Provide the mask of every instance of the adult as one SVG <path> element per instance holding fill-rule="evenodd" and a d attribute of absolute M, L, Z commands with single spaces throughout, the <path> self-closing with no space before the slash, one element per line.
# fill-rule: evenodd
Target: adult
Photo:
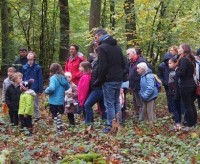
<path fill-rule="evenodd" d="M 176 45 L 172 45 L 169 49 L 169 51 L 172 56 L 173 57 L 177 59 L 178 59 L 178 47 Z"/>
<path fill-rule="evenodd" d="M 71 54 L 69 58 L 67 59 L 65 67 L 65 72 L 71 72 L 72 76 L 72 82 L 77 85 L 78 85 L 79 80 L 81 76 L 81 72 L 79 70 L 79 66 L 81 62 L 85 60 L 84 57 L 85 56 L 79 55 L 79 47 L 77 45 L 73 44 L 70 47 L 70 54 Z"/>
<path fill-rule="evenodd" d="M 139 116 L 139 120 L 141 121 L 143 116 L 142 115 L 142 102 L 141 97 L 139 93 L 140 89 L 140 81 L 141 75 L 138 74 L 137 69 L 137 65 L 142 62 L 145 62 L 145 59 L 141 57 L 141 56 L 137 54 L 135 49 L 134 48 L 130 48 L 126 51 L 127 53 L 129 61 L 130 60 L 129 77 L 129 86 L 132 91 L 133 95 L 133 102 L 136 116 L 140 115 Z"/>
<path fill-rule="evenodd" d="M 169 52 L 168 52 L 164 54 L 164 57 L 162 62 L 158 67 L 158 72 L 157 74 L 158 76 L 161 80 L 164 87 L 167 99 L 168 106 L 168 110 L 171 114 L 172 113 L 172 109 L 170 108 L 169 95 L 168 86 L 169 76 L 170 70 L 168 64 L 169 59 L 173 57 Z"/>
<path fill-rule="evenodd" d="M 185 44 L 182 44 L 179 46 L 178 53 L 180 56 L 178 62 L 178 68 L 176 72 L 179 78 L 179 84 L 180 94 L 183 104 L 185 111 L 184 124 L 185 128 L 181 129 L 187 131 L 192 129 L 196 126 L 197 120 L 197 112 L 194 104 L 195 98 L 195 94 L 196 84 L 194 79 L 195 67 L 195 59 L 193 55 L 191 53 L 191 49 L 189 45 Z"/>
<path fill-rule="evenodd" d="M 28 60 L 27 59 L 27 49 L 25 48 L 20 48 L 19 50 L 20 56 L 13 62 L 12 66 L 14 66 L 16 70 L 16 72 L 21 72 L 22 74 L 22 69 L 23 65 L 25 65 L 26 64 Z"/>
<path fill-rule="evenodd" d="M 197 82 L 200 82 L 200 48 L 199 48 L 196 53 L 195 59 L 196 63 L 196 78 Z M 198 109 L 200 109 L 200 96 L 197 96 L 198 104 Z"/>
<path fill-rule="evenodd" d="M 104 103 L 103 96 L 103 91 L 101 86 L 94 86 L 94 82 L 97 80 L 98 76 L 98 66 L 97 62 L 98 58 L 98 53 L 97 55 L 96 50 L 94 50 L 94 57 L 92 64 L 91 62 L 92 70 L 92 76 L 90 84 L 90 93 L 87 99 L 84 104 L 84 108 L 86 113 L 85 118 L 85 124 L 88 125 L 94 122 L 93 114 L 93 110 L 92 108 L 95 103 L 99 103 L 100 108 L 101 110 L 102 120 L 106 120 L 106 115 Z"/>
<path fill-rule="evenodd" d="M 102 86 L 104 97 L 104 104 L 106 108 L 107 114 L 107 123 L 108 127 L 107 127 L 102 131 L 106 133 L 111 130 L 112 124 L 113 119 L 114 119 L 119 116 L 120 121 L 122 121 L 121 114 L 121 110 L 119 97 L 120 93 L 120 89 L 123 79 L 123 70 L 125 66 L 124 67 L 123 55 L 121 49 L 118 45 L 116 40 L 111 36 L 103 29 L 97 29 L 94 34 L 95 38 L 95 40 L 98 44 L 99 45 L 97 49 L 98 53 L 98 77 L 96 81 L 95 81 L 93 85 L 96 86 Z"/>
<path fill-rule="evenodd" d="M 38 121 L 40 117 L 39 112 L 39 96 L 42 94 L 43 90 L 43 79 L 42 70 L 40 65 L 36 63 L 36 56 L 35 52 L 29 51 L 27 57 L 28 62 L 22 67 L 23 79 L 24 81 L 28 81 L 30 79 L 34 79 L 34 83 L 31 85 L 31 89 L 35 91 L 36 94 L 34 104 L 34 111 L 35 121 Z"/>

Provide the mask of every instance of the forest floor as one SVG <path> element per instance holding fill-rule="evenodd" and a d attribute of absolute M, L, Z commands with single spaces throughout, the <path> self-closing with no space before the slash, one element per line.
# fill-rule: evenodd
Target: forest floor
<path fill-rule="evenodd" d="M 77 126 L 70 126 L 66 116 L 63 116 L 63 119 L 65 131 L 63 135 L 56 135 L 53 124 L 50 118 L 49 112 L 44 108 L 46 99 L 47 98 L 43 95 L 40 100 L 41 114 L 42 119 L 38 122 L 34 124 L 34 134 L 31 136 L 24 136 L 17 127 L 10 126 L 8 122 L 8 118 L 0 114 L 0 122 L 5 124 L 0 124 L 0 163 L 67 163 L 71 164 L 88 163 L 85 161 L 93 161 L 94 164 L 109 163 L 113 164 L 154 163 L 200 163 L 200 129 L 199 124 L 193 131 L 187 132 L 179 131 L 170 133 L 169 128 L 173 126 L 173 122 L 166 108 L 166 102 L 164 93 L 162 92 L 157 100 L 157 107 L 156 111 L 157 115 L 157 120 L 152 127 L 147 123 L 142 122 L 138 123 L 133 115 L 126 121 L 125 126 L 120 128 L 117 134 L 111 133 L 105 134 L 101 131 L 104 127 L 97 114 L 95 114 L 96 119 L 93 128 L 85 127 L 82 117 L 76 118 Z M 92 152 L 100 154 L 101 160 L 86 156 Z M 128 109 L 132 109 L 131 100 L 129 95 Z M 200 112 L 198 112 L 198 124 L 200 121 Z M 85 154 L 81 155 L 77 156 L 77 154 Z"/>

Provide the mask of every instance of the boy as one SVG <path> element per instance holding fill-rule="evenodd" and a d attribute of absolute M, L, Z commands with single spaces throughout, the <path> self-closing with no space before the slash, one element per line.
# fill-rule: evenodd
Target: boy
<path fill-rule="evenodd" d="M 7 88 L 5 97 L 5 101 L 9 109 L 10 123 L 15 126 L 19 125 L 18 124 L 18 115 L 19 101 L 21 92 L 20 91 L 20 86 L 19 86 L 22 81 L 23 76 L 22 73 L 18 72 L 16 73 L 14 73 L 11 79 L 12 79 L 13 83 L 11 83 L 11 85 Z"/>
<path fill-rule="evenodd" d="M 16 71 L 17 70 L 13 67 L 9 67 L 7 71 L 7 74 L 8 76 L 3 82 L 2 97 L 2 107 L 4 105 L 5 101 L 5 97 L 6 91 L 8 87 L 12 82 L 11 78 L 12 76 Z"/>

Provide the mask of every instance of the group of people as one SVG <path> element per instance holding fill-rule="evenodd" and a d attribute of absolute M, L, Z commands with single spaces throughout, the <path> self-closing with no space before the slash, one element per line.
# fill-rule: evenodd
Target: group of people
<path fill-rule="evenodd" d="M 54 120 L 56 129 L 58 134 L 62 134 L 63 129 L 62 114 L 67 114 L 70 124 L 75 125 L 75 121 L 74 114 L 78 114 L 83 113 L 84 119 L 86 125 L 92 125 L 94 121 L 93 106 L 96 104 L 102 120 L 105 122 L 104 134 L 110 132 L 112 128 L 113 119 L 117 119 L 122 126 L 124 122 L 123 112 L 126 108 L 126 94 L 128 90 L 132 91 L 135 114 L 138 118 L 138 121 L 147 121 L 151 123 L 156 122 L 155 105 L 155 101 L 159 93 L 156 83 L 157 82 L 154 73 L 154 69 L 142 55 L 141 49 L 137 48 L 130 48 L 126 51 L 127 57 L 123 56 L 123 53 L 116 40 L 103 29 L 97 29 L 94 33 L 94 41 L 93 43 L 94 55 L 91 59 L 87 61 L 81 52 L 79 54 L 79 47 L 74 44 L 70 46 L 70 57 L 67 59 L 64 71 L 59 63 L 52 63 L 49 70 L 50 74 L 49 84 L 44 91 L 48 96 L 49 109 Z M 178 47 L 172 46 L 169 51 L 164 56 L 163 61 L 158 68 L 158 75 L 161 80 L 166 92 L 169 112 L 172 113 L 175 124 L 171 130 L 189 130 L 196 126 L 197 122 L 197 114 L 194 102 L 196 98 L 195 91 L 199 75 L 199 57 L 200 50 L 198 50 L 196 59 L 189 45 L 183 44 Z M 39 97 L 43 91 L 43 80 L 41 67 L 36 62 L 36 54 L 33 52 L 29 52 L 25 49 L 20 49 L 20 58 L 13 63 L 13 67 L 8 68 L 8 77 L 3 81 L 2 101 L 8 105 L 11 124 L 16 125 L 20 122 L 21 130 L 27 129 L 26 133 L 31 134 L 33 129 L 32 120 L 34 114 L 35 121 L 39 121 Z M 182 114 L 184 114 L 184 121 L 182 121 Z"/>

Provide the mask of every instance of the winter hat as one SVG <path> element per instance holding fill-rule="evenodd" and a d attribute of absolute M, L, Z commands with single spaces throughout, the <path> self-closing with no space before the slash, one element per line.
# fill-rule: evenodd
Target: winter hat
<path fill-rule="evenodd" d="M 141 68 L 145 70 L 146 73 L 148 71 L 148 67 L 146 63 L 144 62 L 142 62 L 138 64 L 137 67 L 137 68 Z"/>
<path fill-rule="evenodd" d="M 200 48 L 199 48 L 196 53 L 197 56 L 200 56 Z"/>
<path fill-rule="evenodd" d="M 34 79 L 29 79 L 29 81 L 24 81 L 20 84 L 20 88 L 21 88 L 26 91 L 31 88 L 32 83 L 33 85 Z"/>

